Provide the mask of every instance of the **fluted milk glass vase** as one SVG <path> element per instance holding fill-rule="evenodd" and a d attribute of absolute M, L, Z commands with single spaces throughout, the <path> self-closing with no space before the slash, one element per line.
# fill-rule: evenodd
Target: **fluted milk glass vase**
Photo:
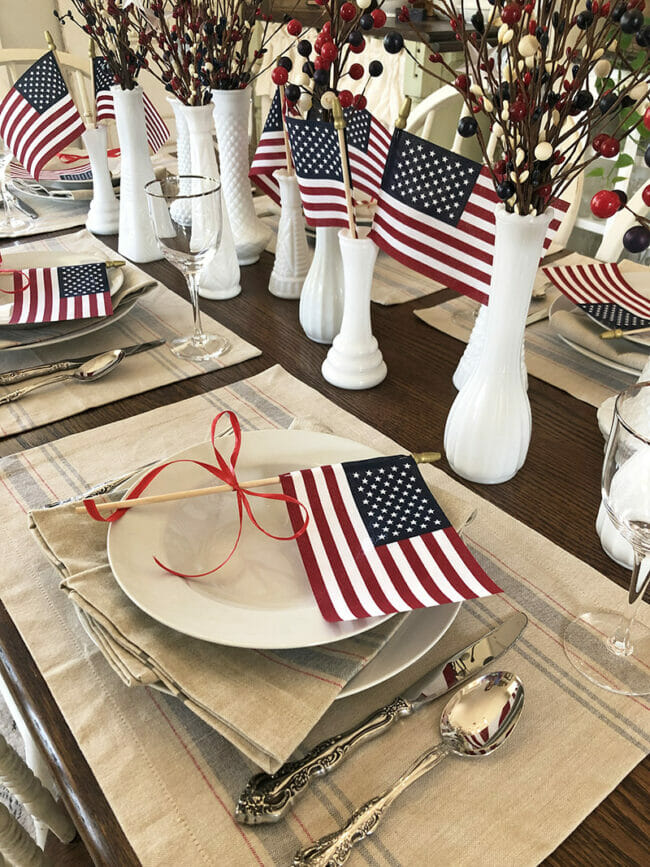
<path fill-rule="evenodd" d="M 107 132 L 105 126 L 87 127 L 81 137 L 88 154 L 92 173 L 93 193 L 86 222 L 86 229 L 95 234 L 115 234 L 119 228 L 119 203 L 115 194 L 108 162 L 107 147 Z"/>
<path fill-rule="evenodd" d="M 344 297 L 343 267 L 337 227 L 316 227 L 315 232 L 316 238 L 314 254 L 311 265 L 305 279 L 300 299 L 299 322 L 308 338 L 318 343 L 331 344 L 340 330 L 343 315 Z"/>
<path fill-rule="evenodd" d="M 305 224 L 297 178 L 294 173 L 289 174 L 286 170 L 275 170 L 274 176 L 280 186 L 281 213 L 279 222 L 274 265 L 269 282 L 269 291 L 276 296 L 289 299 L 299 299 L 309 267 L 310 259 L 305 230 Z"/>

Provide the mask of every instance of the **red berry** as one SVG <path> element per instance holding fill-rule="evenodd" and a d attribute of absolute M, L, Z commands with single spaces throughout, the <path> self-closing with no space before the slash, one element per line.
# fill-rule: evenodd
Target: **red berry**
<path fill-rule="evenodd" d="M 510 107 L 510 117 L 513 121 L 518 122 L 524 119 L 527 113 L 526 106 L 523 102 L 515 101 Z"/>
<path fill-rule="evenodd" d="M 357 14 L 357 10 L 356 6 L 352 3 L 346 1 L 341 7 L 339 12 L 340 16 L 344 21 L 348 22 L 353 20 Z"/>
<path fill-rule="evenodd" d="M 595 137 L 592 143 L 592 147 L 596 152 L 600 152 L 600 148 L 604 142 L 609 136 L 605 133 L 601 133 Z"/>
<path fill-rule="evenodd" d="M 539 186 L 536 191 L 539 197 L 544 201 L 545 201 L 551 196 L 552 190 L 551 184 L 546 184 Z"/>
<path fill-rule="evenodd" d="M 620 200 L 618 196 L 614 191 L 608 190 L 601 190 L 592 197 L 590 205 L 592 213 L 597 217 L 604 219 L 610 217 L 620 209 Z"/>
<path fill-rule="evenodd" d="M 599 153 L 606 158 L 613 158 L 619 153 L 620 147 L 619 141 L 613 137 L 608 136 L 600 146 Z"/>
<path fill-rule="evenodd" d="M 329 21 L 325 21 L 327 22 L 324 22 L 321 28 L 321 34 L 328 35 L 330 34 L 331 30 L 331 22 Z"/>
<path fill-rule="evenodd" d="M 288 22 L 287 27 L 287 31 L 290 35 L 295 37 L 299 36 L 302 31 L 302 26 L 301 22 L 297 19 L 293 19 Z"/>
<path fill-rule="evenodd" d="M 348 90 L 341 90 L 338 95 L 339 101 L 342 108 L 347 108 L 351 106 L 353 102 L 353 94 Z"/>
<path fill-rule="evenodd" d="M 316 4 L 320 6 L 323 6 L 327 4 L 328 0 L 315 0 Z"/>
<path fill-rule="evenodd" d="M 505 175 L 507 168 L 506 160 L 502 159 L 497 161 L 494 165 L 494 169 L 495 173 L 501 175 Z"/>
<path fill-rule="evenodd" d="M 517 23 L 520 19 L 522 14 L 521 8 L 515 4 L 509 4 L 502 10 L 501 17 L 503 23 L 510 25 Z"/>
<path fill-rule="evenodd" d="M 530 19 L 528 27 L 528 31 L 530 35 L 535 35 L 535 34 L 537 27 L 537 23 L 534 19 Z"/>
<path fill-rule="evenodd" d="M 433 63 L 438 63 L 442 61 L 442 56 L 441 54 L 436 52 L 429 55 L 429 61 Z"/>
<path fill-rule="evenodd" d="M 461 92 L 467 92 L 469 85 L 468 77 L 464 74 L 459 74 L 461 75 L 457 76 L 453 83 L 457 90 Z"/>
<path fill-rule="evenodd" d="M 650 184 L 648 184 L 643 190 L 642 194 L 642 198 L 645 204 L 645 205 L 650 207 Z"/>
<path fill-rule="evenodd" d="M 353 104 L 355 109 L 360 110 L 364 110 L 367 104 L 367 100 L 365 96 L 361 94 L 354 97 Z"/>
<path fill-rule="evenodd" d="M 320 51 L 320 55 L 323 59 L 329 63 L 333 62 L 338 55 L 338 51 L 337 47 L 334 42 L 330 41 L 324 43 Z"/>
<path fill-rule="evenodd" d="M 361 39 L 363 40 L 357 45 L 349 44 L 350 51 L 353 53 L 361 53 L 364 51 L 366 44 L 365 39 Z"/>
<path fill-rule="evenodd" d="M 384 26 L 387 20 L 387 16 L 385 12 L 381 9 L 377 8 L 370 13 L 373 19 L 375 28 L 380 28 Z"/>
<path fill-rule="evenodd" d="M 602 6 L 601 11 L 601 15 L 605 17 L 609 16 L 610 8 L 610 3 L 608 2 Z"/>
<path fill-rule="evenodd" d="M 350 76 L 353 80 L 358 80 L 362 78 L 364 74 L 364 67 L 359 63 L 355 63 L 350 66 L 348 72 Z"/>
<path fill-rule="evenodd" d="M 279 66 L 274 68 L 271 74 L 271 77 L 274 84 L 278 86 L 281 86 L 286 84 L 288 80 L 288 71 L 283 67 Z"/>
<path fill-rule="evenodd" d="M 314 68 L 319 69 L 328 70 L 331 65 L 329 61 L 326 61 L 322 56 L 317 56 L 314 61 Z"/>
<path fill-rule="evenodd" d="M 645 127 L 649 130 L 650 130 L 650 107 L 648 107 L 645 111 L 643 119 L 643 123 Z"/>

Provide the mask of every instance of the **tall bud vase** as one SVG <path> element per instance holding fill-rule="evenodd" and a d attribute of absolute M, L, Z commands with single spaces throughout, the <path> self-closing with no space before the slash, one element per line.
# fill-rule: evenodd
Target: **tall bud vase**
<path fill-rule="evenodd" d="M 279 224 L 274 265 L 269 282 L 269 291 L 276 296 L 289 299 L 296 299 L 300 297 L 303 284 L 309 268 L 309 251 L 305 231 L 305 225 L 297 179 L 295 174 L 290 174 L 285 170 L 275 170 L 274 176 L 280 186 L 281 212 Z"/>
<path fill-rule="evenodd" d="M 386 377 L 387 369 L 371 327 L 371 290 L 374 267 L 378 251 L 377 245 L 365 236 L 369 229 L 359 230 L 360 237 L 352 239 L 348 230 L 340 230 L 339 237 L 343 266 L 345 294 L 343 318 L 340 332 L 335 338 L 322 367 L 322 375 L 330 384 L 347 389 L 364 389 L 378 385 Z"/>
<path fill-rule="evenodd" d="M 143 186 L 155 179 L 147 141 L 142 88 L 137 86 L 131 90 L 124 90 L 115 84 L 111 89 L 114 101 L 115 115 L 121 154 L 121 167 L 118 252 L 126 258 L 138 263 L 152 262 L 162 258 L 154 233 Z"/>
<path fill-rule="evenodd" d="M 344 297 L 343 267 L 338 236 L 338 229 L 334 227 L 317 227 L 315 231 L 316 237 L 315 250 L 311 265 L 304 282 L 300 298 L 299 315 L 300 324 L 308 338 L 318 343 L 331 344 L 340 330 L 343 315 Z"/>
<path fill-rule="evenodd" d="M 460 390 L 470 377 L 480 360 L 487 334 L 487 305 L 481 304 L 468 343 L 452 377 L 453 384 L 457 390 Z M 526 389 L 528 386 L 527 372 L 525 358 L 524 341 L 522 341 L 521 368 L 521 373 Z"/>
<path fill-rule="evenodd" d="M 190 165 L 191 173 L 220 180 L 213 138 L 214 123 L 211 105 L 197 106 L 187 106 L 179 103 L 174 113 L 180 121 L 181 135 L 186 134 L 189 141 Z M 222 189 L 222 204 L 223 226 L 221 243 L 215 255 L 202 269 L 199 280 L 199 293 L 202 297 L 218 300 L 223 300 L 234 297 L 241 292 L 240 279 L 240 269 L 236 254 L 231 226 L 227 210 L 224 206 L 224 198 Z"/>
<path fill-rule="evenodd" d="M 513 477 L 525 462 L 531 435 L 532 419 L 526 388 L 521 373 L 522 343 L 529 303 L 545 236 L 552 217 L 551 209 L 538 216 L 523 216 L 507 213 L 502 205 L 496 211 L 495 255 L 487 316 L 486 336 L 479 363 L 459 392 L 451 408 L 445 427 L 444 446 L 450 466 L 460 476 L 474 482 L 493 484 L 504 482 Z"/>
<path fill-rule="evenodd" d="M 82 135 L 82 140 L 86 148 L 91 166 L 93 186 L 93 195 L 90 205 L 86 223 L 86 227 L 90 232 L 100 235 L 117 233 L 119 226 L 119 203 L 114 191 L 107 155 L 107 135 L 106 128 L 102 126 L 93 128 L 89 126 Z"/>
<path fill-rule="evenodd" d="M 239 264 L 246 265 L 257 262 L 270 237 L 270 229 L 256 216 L 249 178 L 249 143 L 248 128 L 250 108 L 250 90 L 246 88 L 237 90 L 213 90 L 214 118 L 218 142 L 222 181 L 226 208 L 230 218 Z"/>

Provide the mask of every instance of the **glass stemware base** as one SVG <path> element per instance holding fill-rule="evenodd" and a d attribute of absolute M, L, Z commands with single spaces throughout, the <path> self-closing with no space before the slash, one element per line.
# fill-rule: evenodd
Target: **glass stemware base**
<path fill-rule="evenodd" d="M 12 208 L 9 213 L 4 208 L 0 208 L 0 234 L 10 232 L 20 231 L 26 228 L 30 225 L 28 220 L 15 216 Z"/>
<path fill-rule="evenodd" d="M 582 675 L 598 686 L 615 693 L 630 695 L 650 695 L 650 628 L 635 620 L 631 625 L 627 644 L 614 638 L 618 633 L 624 634 L 626 623 L 620 612 L 601 610 L 583 614 L 568 625 L 564 635 L 564 650 L 571 663 Z"/>
<path fill-rule="evenodd" d="M 205 361 L 217 358 L 229 350 L 230 346 L 229 341 L 224 338 L 209 334 L 202 334 L 199 336 L 192 335 L 174 339 L 169 345 L 172 352 L 178 357 L 186 360 L 195 361 Z"/>

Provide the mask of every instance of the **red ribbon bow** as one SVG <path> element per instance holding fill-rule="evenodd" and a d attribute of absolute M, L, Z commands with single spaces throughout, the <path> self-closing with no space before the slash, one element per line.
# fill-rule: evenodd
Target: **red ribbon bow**
<path fill-rule="evenodd" d="M 224 483 L 232 487 L 237 497 L 239 524 L 237 536 L 228 556 L 218 565 L 212 569 L 202 573 L 194 574 L 180 572 L 167 567 L 154 555 L 154 560 L 157 565 L 171 574 L 186 579 L 202 578 L 215 572 L 227 563 L 234 553 L 239 543 L 243 527 L 244 510 L 253 525 L 268 537 L 282 541 L 289 541 L 297 538 L 304 533 L 308 526 L 309 514 L 305 506 L 294 497 L 283 493 L 263 493 L 240 486 L 235 472 L 235 468 L 241 445 L 241 428 L 236 414 L 231 411 L 221 411 L 213 420 L 211 426 L 211 441 L 218 466 L 191 459 L 178 459 L 163 464 L 147 472 L 130 493 L 130 497 L 137 498 L 165 468 L 174 464 L 188 462 L 200 466 Z M 302 526 L 290 536 L 278 536 L 267 531 L 256 521 L 248 497 L 282 501 L 299 506 L 303 511 L 305 518 Z M 216 426 L 223 415 L 227 415 L 232 425 L 235 441 L 228 463 L 218 450 L 215 441 Z M 127 508 L 118 508 L 107 517 L 103 517 L 92 499 L 85 499 L 83 503 L 89 515 L 95 520 L 103 522 L 114 522 L 128 512 Z"/>
<path fill-rule="evenodd" d="M 4 294 L 11 294 L 15 295 L 30 288 L 31 284 L 31 280 L 28 272 L 16 269 L 4 269 L 0 268 L 0 274 L 10 274 L 14 276 L 14 285 L 12 289 L 8 290 L 0 288 L 0 292 Z M 23 282 L 22 286 L 16 285 L 18 284 L 17 277 L 19 275 Z M 2 256 L 0 253 L 0 265 L 2 262 Z"/>
<path fill-rule="evenodd" d="M 80 155 L 62 152 L 62 153 L 57 154 L 58 159 L 63 163 L 70 164 L 83 160 L 88 161 L 88 157 L 87 154 Z M 120 148 L 118 147 L 107 150 L 107 157 L 112 158 L 120 157 Z"/>

